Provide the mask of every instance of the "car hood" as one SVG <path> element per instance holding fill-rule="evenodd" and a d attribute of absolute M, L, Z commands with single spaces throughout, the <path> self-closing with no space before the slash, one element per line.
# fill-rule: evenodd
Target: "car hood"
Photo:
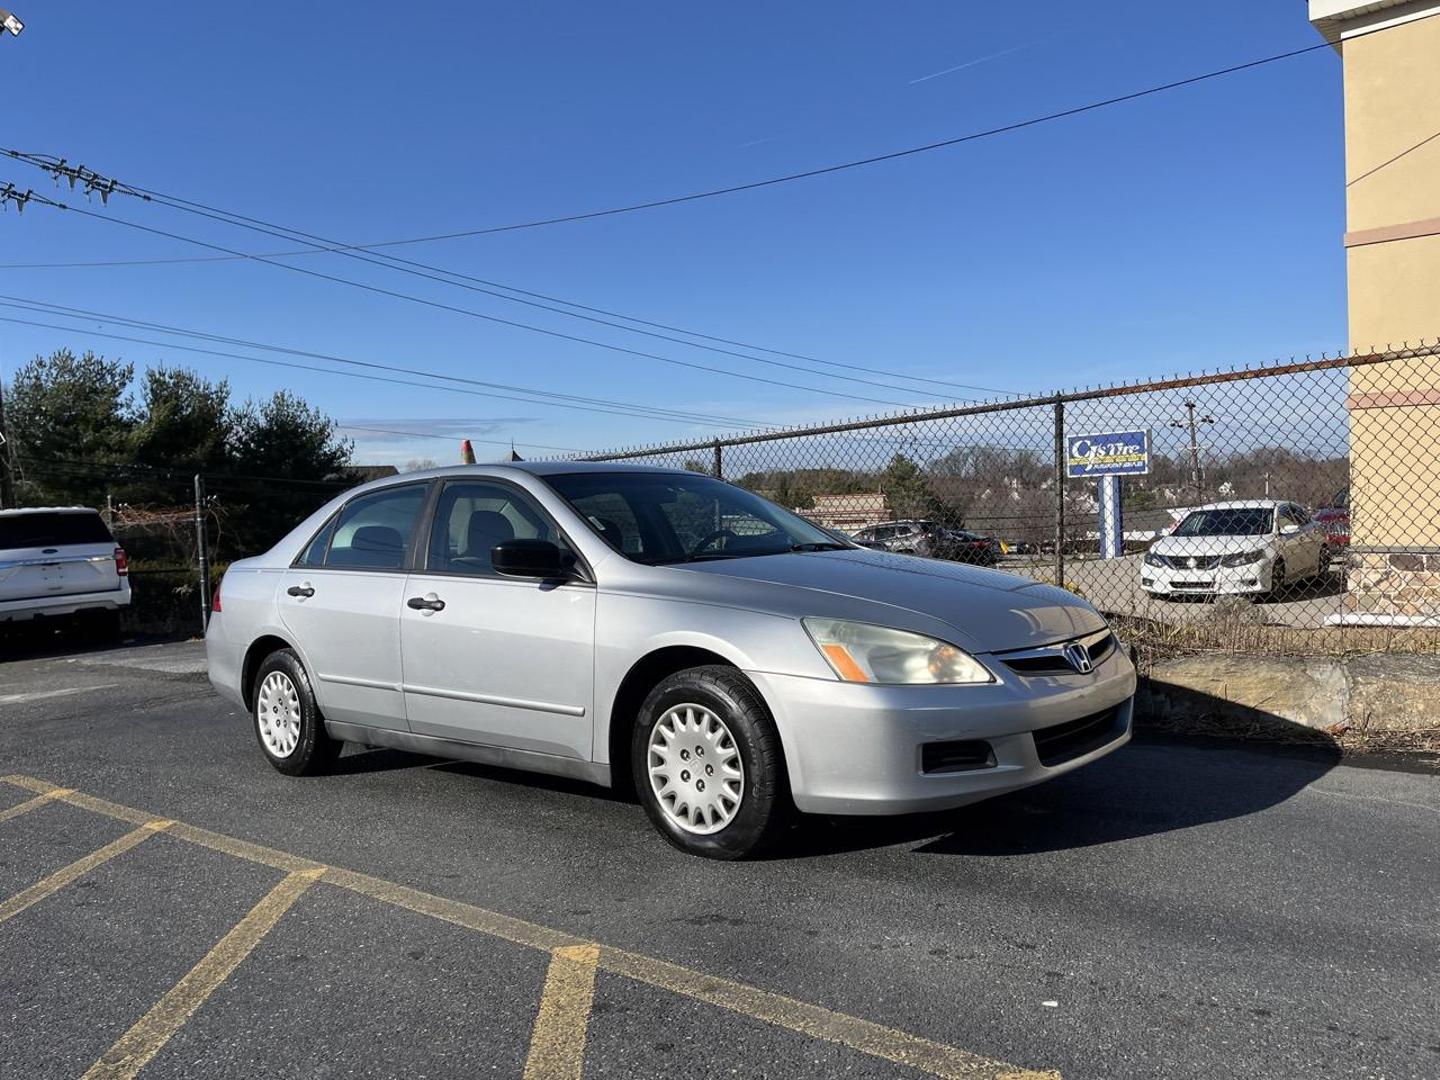
<path fill-rule="evenodd" d="M 721 560 L 686 564 L 676 568 L 702 579 L 718 599 L 797 616 L 816 615 L 869 621 L 930 634 L 944 633 L 970 651 L 1000 651 L 1031 647 L 1068 639 L 1104 628 L 1105 622 L 1088 603 L 1071 593 L 1021 576 L 957 563 L 863 550 L 849 550 Z"/>
<path fill-rule="evenodd" d="M 1269 535 L 1220 536 L 1198 537 L 1165 536 L 1156 541 L 1151 548 L 1154 553 L 1169 556 L 1221 556 L 1268 549 L 1273 546 L 1273 537 Z"/>

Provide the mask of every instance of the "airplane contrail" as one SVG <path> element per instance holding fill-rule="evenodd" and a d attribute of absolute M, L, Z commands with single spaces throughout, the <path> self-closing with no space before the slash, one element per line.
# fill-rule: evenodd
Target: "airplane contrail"
<path fill-rule="evenodd" d="M 1006 49 L 936 72 L 909 81 L 909 85 L 914 85 L 986 63 L 1029 48 L 1041 43 L 1043 38 Z"/>

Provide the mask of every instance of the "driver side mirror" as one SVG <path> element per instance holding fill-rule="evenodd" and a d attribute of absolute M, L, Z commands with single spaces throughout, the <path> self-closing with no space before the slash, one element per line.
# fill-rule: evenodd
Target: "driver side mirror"
<path fill-rule="evenodd" d="M 539 539 L 511 539 L 496 545 L 491 549 L 491 560 L 494 570 L 503 576 L 549 580 L 563 579 L 572 576 L 574 559 L 553 542 Z"/>

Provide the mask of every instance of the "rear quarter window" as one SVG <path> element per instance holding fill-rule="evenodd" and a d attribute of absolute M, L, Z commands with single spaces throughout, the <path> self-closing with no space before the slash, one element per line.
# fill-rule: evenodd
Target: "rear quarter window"
<path fill-rule="evenodd" d="M 64 545 L 114 543 L 113 537 L 98 513 L 42 512 L 0 517 L 0 548 L 56 547 Z"/>

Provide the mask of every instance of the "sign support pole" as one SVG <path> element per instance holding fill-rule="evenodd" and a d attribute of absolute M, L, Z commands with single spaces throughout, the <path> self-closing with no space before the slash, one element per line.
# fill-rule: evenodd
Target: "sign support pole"
<path fill-rule="evenodd" d="M 1098 477 L 1100 553 L 1102 559 L 1118 559 L 1124 556 L 1124 533 L 1121 491 L 1121 476 L 1113 474 Z"/>

